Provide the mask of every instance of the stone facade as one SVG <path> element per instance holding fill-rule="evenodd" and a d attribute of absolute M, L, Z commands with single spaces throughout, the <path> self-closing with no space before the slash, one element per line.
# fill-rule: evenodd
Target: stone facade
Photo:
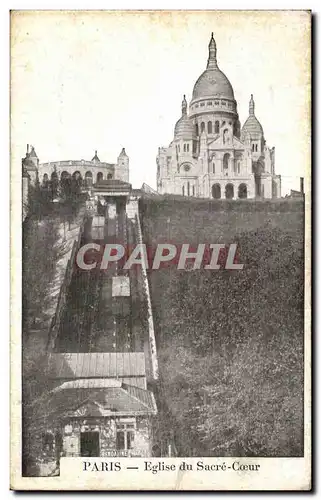
<path fill-rule="evenodd" d="M 82 447 L 82 436 L 87 433 L 97 434 L 98 451 L 97 456 L 102 457 L 147 457 L 152 455 L 152 436 L 150 419 L 145 417 L 124 417 L 116 416 L 114 417 L 105 417 L 73 418 L 58 427 L 52 428 L 48 428 L 45 432 L 34 437 L 33 444 L 34 452 L 38 459 L 37 465 L 39 474 L 46 476 L 55 472 L 59 466 L 59 460 L 61 456 L 68 457 L 78 457 L 95 456 L 86 453 Z M 125 437 L 122 441 L 117 438 L 117 432 L 123 432 Z M 126 437 L 130 432 L 130 438 Z"/>
<path fill-rule="evenodd" d="M 174 138 L 168 148 L 160 147 L 157 156 L 157 189 L 160 194 L 172 193 L 177 195 L 234 199 L 243 198 L 277 198 L 281 196 L 281 177 L 275 174 L 275 149 L 267 147 L 262 126 L 256 117 L 253 95 L 251 95 L 249 106 L 249 116 L 241 129 L 234 92 L 231 84 L 225 75 L 218 67 L 216 55 L 216 45 L 213 34 L 209 46 L 209 55 L 207 68 L 198 79 L 195 84 L 188 114 L 185 94 L 182 103 L 182 116 L 175 125 Z"/>
<path fill-rule="evenodd" d="M 30 183 L 35 183 L 37 175 L 41 186 L 56 177 L 60 180 L 67 177 L 81 177 L 85 186 L 88 187 L 101 181 L 116 179 L 127 183 L 129 179 L 129 158 L 123 148 L 119 155 L 115 164 L 103 162 L 100 161 L 96 150 L 94 157 L 90 161 L 82 159 L 78 160 L 55 161 L 44 163 L 40 163 L 34 147 L 27 145 L 26 155 L 22 160 L 23 176 L 29 178 Z M 26 189 L 24 185 L 24 197 L 26 197 L 25 193 Z"/>

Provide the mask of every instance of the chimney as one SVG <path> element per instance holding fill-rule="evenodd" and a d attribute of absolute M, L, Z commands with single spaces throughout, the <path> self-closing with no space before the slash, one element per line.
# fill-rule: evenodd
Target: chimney
<path fill-rule="evenodd" d="M 302 177 L 300 177 L 300 191 L 303 196 L 304 193 L 304 178 Z"/>
<path fill-rule="evenodd" d="M 29 144 L 27 144 L 27 151 L 26 153 L 28 156 L 29 152 Z"/>

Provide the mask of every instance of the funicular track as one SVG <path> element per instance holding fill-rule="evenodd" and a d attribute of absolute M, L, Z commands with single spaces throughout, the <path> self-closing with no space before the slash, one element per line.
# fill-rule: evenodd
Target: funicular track
<path fill-rule="evenodd" d="M 98 267 L 89 271 L 80 269 L 75 265 L 74 271 L 65 309 L 63 313 L 55 349 L 60 352 L 142 352 L 144 348 L 143 332 L 144 328 L 143 320 L 144 310 L 143 302 L 144 298 L 142 292 L 139 288 L 139 281 L 137 269 L 123 270 L 123 263 L 114 262 L 109 264 L 108 269 L 102 270 Z M 120 243 L 125 247 L 126 257 L 137 242 L 137 222 L 127 217 L 125 205 L 120 204 L 114 208 L 115 214 L 107 207 L 106 214 L 103 220 L 103 227 L 100 228 L 98 240 L 92 228 L 83 240 L 82 244 L 93 241 L 102 245 L 106 243 Z M 113 296 L 113 279 L 123 277 L 129 279 L 130 295 L 117 297 Z"/>

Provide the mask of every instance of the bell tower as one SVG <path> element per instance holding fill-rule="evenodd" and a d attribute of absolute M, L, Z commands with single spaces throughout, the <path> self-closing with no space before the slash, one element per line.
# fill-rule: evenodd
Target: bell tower
<path fill-rule="evenodd" d="M 126 153 L 125 148 L 122 148 L 122 149 L 117 159 L 117 163 L 115 166 L 115 179 L 117 179 L 125 182 L 129 182 L 129 158 L 127 154 Z"/>

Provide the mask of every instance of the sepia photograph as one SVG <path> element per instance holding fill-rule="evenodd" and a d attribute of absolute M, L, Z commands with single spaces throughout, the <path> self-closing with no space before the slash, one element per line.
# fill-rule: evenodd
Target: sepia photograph
<path fill-rule="evenodd" d="M 13 10 L 10 19 L 11 111 L 11 231 L 15 251 L 12 259 L 11 398 L 11 489 L 109 490 L 203 490 L 308 490 L 311 486 L 311 151 L 311 12 L 302 10 L 256 11 Z"/>

